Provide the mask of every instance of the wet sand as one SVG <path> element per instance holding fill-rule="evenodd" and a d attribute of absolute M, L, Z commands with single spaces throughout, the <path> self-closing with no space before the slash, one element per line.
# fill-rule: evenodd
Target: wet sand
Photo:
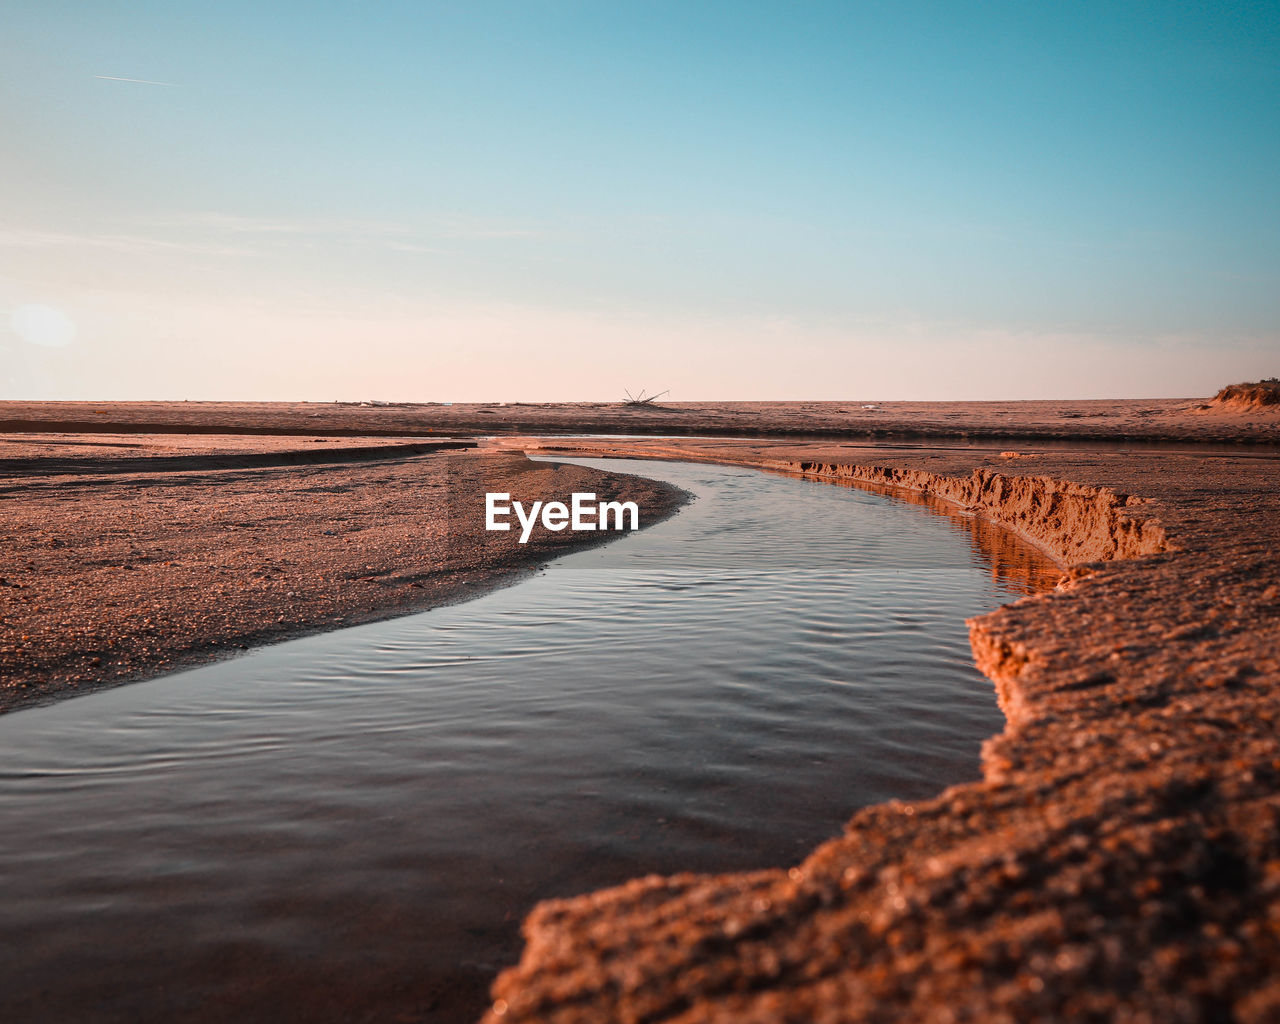
<path fill-rule="evenodd" d="M 897 407 L 870 427 L 854 412 L 831 428 L 830 408 L 719 406 L 666 427 L 683 435 L 774 430 L 776 441 L 553 441 L 502 436 L 477 453 L 414 456 L 404 467 L 435 459 L 498 460 L 531 451 L 703 459 L 907 489 L 1002 524 L 1051 553 L 1068 568 L 1059 589 L 972 620 L 974 656 L 993 682 L 1009 724 L 983 748 L 983 780 L 916 803 L 895 802 L 858 812 L 844 833 L 798 863 L 748 875 L 656 877 L 539 908 L 528 918 L 524 959 L 496 984 L 489 1021 L 990 1020 L 1272 1021 L 1280 1018 L 1280 567 L 1280 472 L 1276 411 L 1204 402 L 1017 404 L 1004 422 L 993 405 Z M 24 538 L 8 557 L 38 581 L 66 550 L 45 542 L 79 534 L 95 521 L 89 481 L 35 474 L 6 486 L 6 535 Z M 478 407 L 280 407 L 262 412 L 271 429 L 300 429 L 299 414 L 334 436 L 383 424 L 390 432 L 428 434 L 482 415 Z M 532 421 L 539 431 L 656 430 L 664 411 L 569 407 L 492 408 L 497 435 Z M 329 593 L 334 615 L 394 612 L 391 589 L 359 598 L 362 566 L 382 566 L 389 579 L 411 535 L 388 526 L 388 538 L 345 562 Z M 240 534 L 228 550 L 258 571 L 258 590 L 284 589 L 267 559 L 296 515 L 299 544 L 318 518 L 298 511 L 297 494 L 247 518 L 258 535 Z M 253 419 L 253 407 L 174 405 L 104 408 L 103 420 L 141 432 L 161 422 L 226 433 Z M 245 587 L 207 604 L 240 616 L 244 631 L 272 629 L 286 604 Z M 242 502 L 272 501 L 265 492 L 312 469 L 237 469 Z M 150 521 L 182 519 L 183 493 L 147 482 L 117 505 L 137 517 L 142 498 L 163 496 Z M 420 476 L 373 463 L 342 468 L 369 489 L 372 475 L 405 502 Z M 70 429 L 85 409 L 7 405 L 0 416 Z M 28 621 L 65 638 L 67 664 L 84 655 L 84 642 L 54 618 L 58 606 L 41 600 Z M 96 571 L 138 564 L 127 529 L 117 525 L 119 546 Z M 420 525 L 432 517 L 390 501 L 370 518 Z M 210 479 L 185 521 L 191 531 L 224 490 Z M 1163 451 L 1154 442 L 1234 444 L 1235 450 Z M 213 562 L 190 566 L 189 593 L 211 586 Z M 78 599 L 84 608 L 103 607 L 102 576 Z M 831 429 L 849 443 L 785 440 Z M 147 609 L 129 607 L 127 629 L 141 635 Z M 31 666 L 39 654 L 25 644 L 8 665 Z M 148 594 L 167 588 L 154 554 Z M 1152 441 L 1120 451 L 1088 441 Z M 933 445 L 888 443 L 897 437 L 939 438 Z"/>
<path fill-rule="evenodd" d="M 248 647 L 463 600 L 492 586 L 513 581 L 559 553 L 612 536 L 536 530 L 527 545 L 518 545 L 515 534 L 483 530 L 484 492 L 507 491 L 517 500 L 564 498 L 576 490 L 639 503 L 645 524 L 669 515 L 682 498 L 661 484 L 588 470 L 531 463 L 517 452 L 479 454 L 466 443 L 391 443 L 375 438 L 343 439 L 77 435 L 8 435 L 0 445 L 0 711 L 143 678 L 236 653 Z"/>
<path fill-rule="evenodd" d="M 1280 455 L 1263 451 L 1214 454 L 1022 445 L 1002 451 L 806 444 L 628 441 L 631 455 L 721 461 L 909 489 L 1007 526 L 1069 566 L 1060 587 L 970 621 L 977 665 L 993 680 L 1008 725 L 983 747 L 983 782 L 952 788 L 933 800 L 881 805 L 855 814 L 845 832 L 797 863 L 747 875 L 654 877 L 576 899 L 544 903 L 528 918 L 523 962 L 500 978 L 488 1022 L 703 1021 L 1086 1020 L 1265 1022 L 1280 1019 L 1280 565 Z M 528 441 L 552 452 L 619 451 L 618 442 Z"/>

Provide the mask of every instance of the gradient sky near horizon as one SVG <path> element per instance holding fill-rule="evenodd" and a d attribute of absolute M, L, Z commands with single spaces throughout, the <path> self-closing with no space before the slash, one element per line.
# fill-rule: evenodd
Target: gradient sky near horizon
<path fill-rule="evenodd" d="M 0 399 L 606 400 L 643 387 L 679 399 L 979 399 L 1200 396 L 1227 382 L 1280 374 L 1280 3 L 562 2 L 314 3 L 62 2 L 8 4 L 0 20 Z"/>

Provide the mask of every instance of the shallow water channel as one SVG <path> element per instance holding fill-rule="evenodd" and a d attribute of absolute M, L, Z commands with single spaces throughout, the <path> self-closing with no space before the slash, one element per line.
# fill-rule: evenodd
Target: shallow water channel
<path fill-rule="evenodd" d="M 964 620 L 1056 580 L 1053 565 L 993 526 L 866 490 L 736 468 L 664 462 L 573 460 L 669 480 L 696 495 L 676 517 L 605 546 L 563 557 L 519 584 L 459 605 L 268 647 L 231 661 L 0 718 L 0 1020 L 468 1020 L 481 1009 L 492 974 L 519 953 L 518 923 L 533 903 L 654 872 L 731 870 L 793 863 L 861 806 L 893 797 L 918 798 L 977 776 L 979 742 L 1003 727 L 991 684 L 973 668 Z"/>

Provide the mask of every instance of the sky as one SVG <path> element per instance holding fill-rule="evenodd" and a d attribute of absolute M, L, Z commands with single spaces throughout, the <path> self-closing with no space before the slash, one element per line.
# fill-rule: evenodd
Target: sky
<path fill-rule="evenodd" d="M 0 399 L 512 401 L 611 400 L 645 387 L 676 399 L 953 400 L 1203 396 L 1229 382 L 1280 375 L 1280 3 L 1108 2 L 509 2 L 9 2 L 0 22 Z"/>

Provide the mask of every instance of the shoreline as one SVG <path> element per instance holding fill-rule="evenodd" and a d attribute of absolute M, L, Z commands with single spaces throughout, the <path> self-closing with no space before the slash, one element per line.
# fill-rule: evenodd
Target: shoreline
<path fill-rule="evenodd" d="M 930 499 L 943 503 L 959 514 L 972 516 L 1009 534 L 1020 544 L 1032 549 L 1047 559 L 1060 571 L 1065 574 L 1069 567 L 1055 550 L 1013 524 L 1001 521 L 986 514 L 981 510 L 931 490 L 894 483 L 880 483 L 867 480 L 850 481 L 850 486 L 858 486 L 872 491 L 898 495 L 911 495 L 913 500 L 921 500 L 927 505 Z M 802 472 L 793 472 L 797 478 L 823 480 L 829 482 L 843 482 L 839 476 Z"/>
<path fill-rule="evenodd" d="M 561 554 L 609 542 L 617 535 L 534 532 L 527 545 L 483 530 L 484 490 L 506 490 L 518 496 L 566 496 L 574 490 L 595 490 L 606 500 L 638 500 L 645 512 L 641 528 L 677 512 L 686 496 L 658 482 L 476 450 L 474 443 L 370 444 L 367 438 L 318 450 L 254 439 L 222 438 L 214 451 L 190 438 L 134 438 L 116 445 L 98 441 L 70 449 L 40 437 L 20 445 L 11 437 L 0 452 L 0 495 L 4 495 L 6 555 L 0 556 L 0 714 L 233 657 L 251 648 L 457 603 L 512 583 Z"/>
<path fill-rule="evenodd" d="M 1272 1020 L 1280 1010 L 1280 938 L 1269 924 L 1280 916 L 1280 568 L 1272 555 L 1280 539 L 1280 460 L 1178 454 L 890 452 L 880 461 L 818 445 L 631 442 L 534 442 L 527 450 L 584 455 L 597 447 L 618 454 L 819 471 L 819 478 L 908 485 L 1042 540 L 1070 565 L 1060 587 L 969 620 L 974 659 L 994 683 L 1007 726 L 983 745 L 983 780 L 925 800 L 867 808 L 798 864 L 746 875 L 656 877 L 536 907 L 526 921 L 524 958 L 498 978 L 486 1024 L 510 1021 L 582 1022 L 640 1017 L 686 1022 L 755 1019 L 1070 1019 L 1128 1014 L 1134 1020 Z"/>
<path fill-rule="evenodd" d="M 666 458 L 754 467 L 928 495 L 1050 547 L 1069 568 L 1057 591 L 1024 599 L 969 621 L 977 664 L 993 681 L 1007 726 L 983 745 L 983 780 L 913 803 L 892 802 L 858 811 L 844 832 L 794 865 L 747 875 L 654 877 L 534 908 L 526 921 L 524 958 L 499 977 L 487 1021 L 594 1022 L 636 1016 L 692 1022 L 791 1017 L 841 1020 L 944 1019 L 946 1013 L 991 1020 L 1102 1016 L 1175 1021 L 1222 1017 L 1260 1024 L 1280 1013 L 1280 935 L 1268 923 L 1280 918 L 1280 678 L 1280 458 L 1260 449 L 1134 452 L 1102 448 L 1019 450 L 729 439 L 494 437 L 466 457 L 495 460 L 541 456 Z"/>

